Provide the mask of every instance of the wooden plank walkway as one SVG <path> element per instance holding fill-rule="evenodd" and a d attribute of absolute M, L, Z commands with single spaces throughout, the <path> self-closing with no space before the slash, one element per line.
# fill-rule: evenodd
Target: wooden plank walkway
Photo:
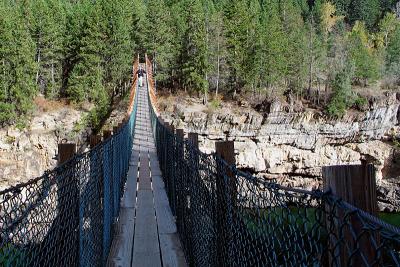
<path fill-rule="evenodd" d="M 107 266 L 164 267 L 187 266 L 177 232 L 175 221 L 170 208 L 156 155 L 156 150 L 151 128 L 147 87 L 138 88 L 138 98 L 134 142 L 126 186 L 123 199 L 121 201 L 121 208 L 120 215 L 107 264 Z"/>

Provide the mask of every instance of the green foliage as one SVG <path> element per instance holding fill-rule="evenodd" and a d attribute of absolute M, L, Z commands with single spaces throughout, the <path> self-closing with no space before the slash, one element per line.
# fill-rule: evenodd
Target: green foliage
<path fill-rule="evenodd" d="M 389 67 L 400 62 L 400 25 L 397 25 L 397 26 L 393 32 L 393 33 L 389 38 L 387 52 L 387 60 L 386 62 L 388 67 Z"/>
<path fill-rule="evenodd" d="M 253 96 L 264 93 L 268 96 L 288 92 L 299 97 L 312 97 L 314 91 L 325 87 L 326 94 L 334 93 L 330 103 L 330 114 L 342 114 L 349 104 L 344 101 L 338 88 L 344 86 L 351 96 L 351 86 L 337 85 L 337 77 L 342 71 L 348 58 L 354 66 L 354 74 L 349 80 L 364 86 L 381 78 L 398 81 L 400 66 L 400 36 L 399 23 L 394 14 L 389 12 L 395 6 L 396 0 L 312 0 L 223 0 L 219 1 L 207 0 L 85 0 L 75 1 L 53 0 L 32 1 L 0 1 L 0 124 L 19 123 L 22 127 L 32 108 L 33 99 L 39 91 L 48 98 L 66 98 L 76 103 L 90 102 L 95 104 L 87 123 L 96 128 L 103 121 L 116 97 L 121 97 L 123 88 L 130 80 L 132 59 L 139 52 L 148 54 L 153 62 L 157 87 L 191 90 L 200 93 L 206 103 L 209 90 L 234 96 L 238 93 L 247 94 L 250 90 Z"/>
<path fill-rule="evenodd" d="M 7 5 L 0 3 L 0 60 L 0 109 L 1 113 L 0 118 L 0 125 L 9 122 L 14 122 L 18 116 L 22 115 L 30 111 L 33 106 L 32 102 L 37 90 L 34 80 L 36 69 L 36 65 L 34 61 L 35 46 L 30 35 L 29 29 L 25 20 L 19 10 Z"/>
<path fill-rule="evenodd" d="M 11 244 L 4 244 L 0 249 L 0 266 L 21 266 L 26 260 L 26 254 L 23 249 L 21 249 Z"/>
<path fill-rule="evenodd" d="M 364 110 L 368 104 L 368 103 L 367 99 L 363 97 L 357 96 L 355 100 L 354 101 L 354 106 L 359 110 Z"/>
<path fill-rule="evenodd" d="M 22 128 L 25 121 L 24 117 L 33 108 L 33 100 L 38 90 L 48 98 L 68 97 L 74 103 L 91 102 L 96 103 L 96 107 L 92 112 L 92 124 L 94 128 L 103 120 L 102 116 L 106 115 L 115 96 L 121 94 L 122 87 L 130 80 L 134 45 L 133 34 L 133 6 L 129 0 L 108 1 L 104 0 L 94 1 L 89 0 L 75 1 L 49 0 L 39 0 L 37 1 L 0 1 L 0 124 L 9 123 L 18 123 Z"/>
<path fill-rule="evenodd" d="M 49 98 L 56 98 L 59 93 L 59 89 L 62 84 L 62 62 L 64 54 L 64 45 L 65 23 L 65 12 L 62 3 L 58 0 L 40 0 L 30 2 L 33 18 L 33 22 L 31 26 L 32 37 L 36 44 L 36 54 L 35 58 L 38 65 L 35 79 L 42 93 L 46 95 Z"/>
<path fill-rule="evenodd" d="M 380 63 L 379 56 L 372 46 L 370 40 L 370 38 L 364 24 L 365 23 L 357 22 L 353 28 L 349 35 L 349 44 L 350 56 L 355 68 L 354 78 L 358 79 L 359 81 L 363 81 L 363 85 L 366 85 L 368 81 L 376 81 L 380 76 Z"/>
<path fill-rule="evenodd" d="M 186 23 L 187 27 L 184 37 L 184 46 L 185 52 L 183 55 L 183 66 L 184 84 L 188 87 L 193 89 L 206 95 L 208 91 L 208 82 L 206 78 L 206 74 L 209 68 L 207 53 L 206 32 L 204 21 L 204 13 L 201 2 L 198 0 L 190 0 L 188 14 Z"/>
<path fill-rule="evenodd" d="M 147 4 L 146 15 L 145 38 L 145 47 L 148 55 L 152 57 L 155 71 L 155 78 L 158 82 L 165 83 L 172 75 L 171 64 L 173 60 L 172 35 L 173 31 L 170 26 L 171 22 L 170 14 L 164 0 L 150 0 Z"/>
<path fill-rule="evenodd" d="M 380 0 L 353 0 L 350 5 L 350 9 L 348 14 L 349 18 L 350 21 L 354 22 L 359 21 L 363 21 L 369 29 L 372 29 L 376 24 L 381 14 Z"/>
<path fill-rule="evenodd" d="M 333 94 L 327 107 L 328 114 L 334 117 L 342 117 L 345 113 L 348 108 L 353 105 L 353 100 L 351 88 L 351 79 L 353 75 L 353 68 L 349 63 L 344 69 L 337 73 L 337 74 L 331 85 L 333 90 Z"/>

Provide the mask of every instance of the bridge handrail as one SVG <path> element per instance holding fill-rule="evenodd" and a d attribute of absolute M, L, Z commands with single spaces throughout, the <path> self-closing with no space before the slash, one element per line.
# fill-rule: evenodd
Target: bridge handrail
<path fill-rule="evenodd" d="M 111 136 L 89 151 L 75 155 L 69 160 L 53 169 L 48 171 L 42 176 L 6 189 L 0 192 L 0 266 L 94 266 L 105 265 L 110 248 L 115 224 L 119 215 L 119 205 L 126 179 L 133 142 L 136 108 L 137 71 L 139 62 L 137 57 L 134 61 L 132 72 L 132 82 L 126 116 L 122 122 L 122 126 Z"/>
<path fill-rule="evenodd" d="M 164 124 L 159 115 L 156 94 L 152 80 L 151 62 L 146 56 L 146 65 L 148 74 L 150 110 L 154 135 L 156 143 L 159 162 L 172 211 L 175 216 L 180 237 L 188 263 L 194 266 L 317 266 L 325 265 L 334 266 L 400 266 L 400 230 L 336 197 L 329 192 L 313 191 L 285 187 L 274 181 L 266 181 L 239 170 L 234 166 L 228 164 L 216 154 L 205 154 L 186 140 L 182 140 Z"/>

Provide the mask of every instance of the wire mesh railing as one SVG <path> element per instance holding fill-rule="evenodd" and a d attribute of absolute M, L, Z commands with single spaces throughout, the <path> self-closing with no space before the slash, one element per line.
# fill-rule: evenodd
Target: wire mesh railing
<path fill-rule="evenodd" d="M 138 68 L 138 61 L 136 61 L 133 70 L 133 82 L 127 116 L 121 128 L 110 137 L 86 153 L 79 154 L 40 177 L 0 192 L 0 266 L 105 266 L 112 241 L 113 226 L 118 217 L 120 200 L 126 180 L 133 140 L 136 111 L 136 99 L 135 95 L 137 84 L 135 75 Z"/>
<path fill-rule="evenodd" d="M 268 182 L 240 171 L 229 165 L 216 154 L 204 154 L 190 142 L 179 137 L 159 119 L 157 109 L 153 85 L 149 76 L 149 97 L 151 118 L 159 162 L 171 208 L 175 217 L 179 234 L 189 266 L 400 266 L 400 229 L 387 224 L 379 219 L 356 208 L 327 192 L 292 189 L 281 186 L 274 181 Z M 147 60 L 147 73 L 151 75 L 151 63 Z"/>

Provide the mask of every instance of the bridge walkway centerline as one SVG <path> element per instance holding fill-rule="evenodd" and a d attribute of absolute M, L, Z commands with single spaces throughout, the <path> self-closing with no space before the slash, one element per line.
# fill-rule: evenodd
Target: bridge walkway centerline
<path fill-rule="evenodd" d="M 135 130 L 132 153 L 130 158 L 128 175 L 121 204 L 121 209 L 108 259 L 107 266 L 157 267 L 170 266 L 187 266 L 181 244 L 178 236 L 177 229 L 169 204 L 157 157 L 156 149 L 150 121 L 147 81 L 144 78 L 144 86 L 137 88 L 137 108 Z"/>

